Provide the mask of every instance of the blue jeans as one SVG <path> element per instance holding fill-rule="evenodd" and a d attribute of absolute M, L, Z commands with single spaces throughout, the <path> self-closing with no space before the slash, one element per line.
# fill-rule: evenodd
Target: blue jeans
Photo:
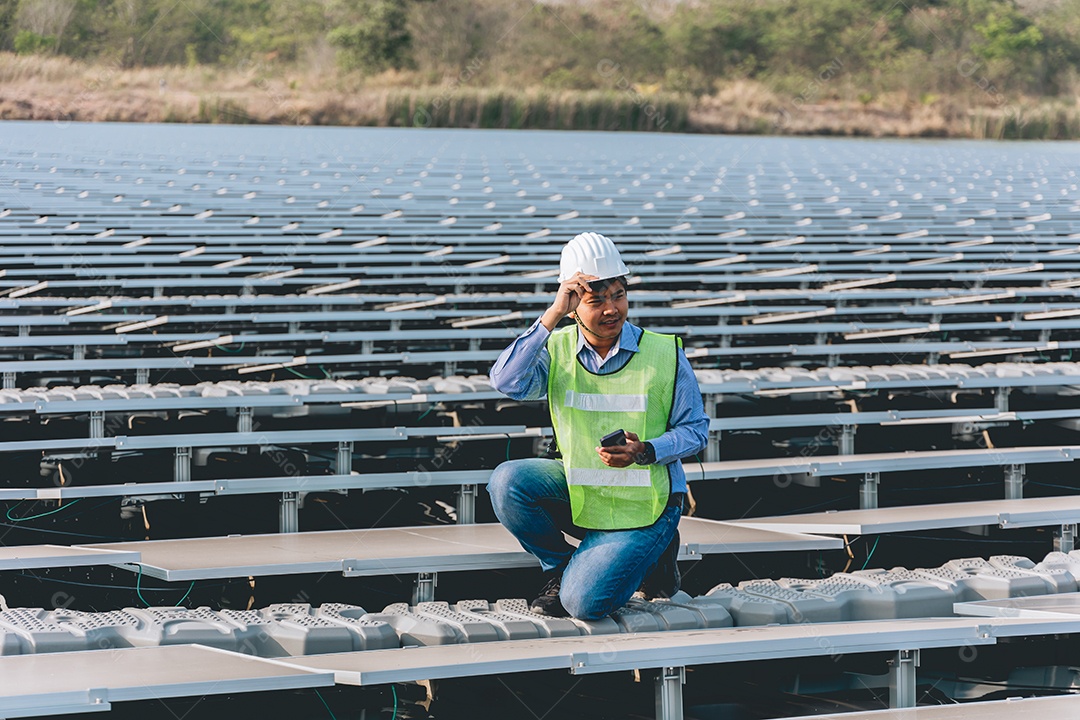
<path fill-rule="evenodd" d="M 668 506 L 653 525 L 640 529 L 611 531 L 575 529 L 571 521 L 568 491 L 562 461 L 553 459 L 532 458 L 503 462 L 493 472 L 487 486 L 497 518 L 518 540 L 524 549 L 539 559 L 544 571 L 562 571 L 560 598 L 565 609 L 574 617 L 584 620 L 601 619 L 626 604 L 654 567 L 675 534 L 681 514 L 681 507 Z M 575 536 L 585 533 L 577 550 L 566 542 L 563 530 Z"/>

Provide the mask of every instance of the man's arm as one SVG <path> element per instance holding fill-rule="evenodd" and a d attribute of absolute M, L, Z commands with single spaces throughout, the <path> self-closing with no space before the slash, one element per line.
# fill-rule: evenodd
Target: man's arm
<path fill-rule="evenodd" d="M 490 371 L 490 379 L 493 388 L 515 400 L 538 400 L 546 395 L 550 357 L 545 345 L 551 332 L 538 319 L 528 330 L 516 339 L 503 351 Z"/>
<path fill-rule="evenodd" d="M 704 409 L 703 400 L 698 383 L 688 359 L 680 351 L 678 358 L 676 381 L 671 418 L 671 428 L 659 437 L 648 440 L 655 450 L 657 464 L 667 464 L 700 452 L 707 446 L 709 421 Z"/>
<path fill-rule="evenodd" d="M 577 272 L 569 279 L 561 283 L 553 303 L 535 323 L 504 350 L 490 372 L 492 387 L 516 400 L 538 400 L 546 395 L 550 357 L 545 345 L 549 335 L 566 315 L 575 310 L 584 294 L 589 291 L 588 283 L 596 277 Z"/>

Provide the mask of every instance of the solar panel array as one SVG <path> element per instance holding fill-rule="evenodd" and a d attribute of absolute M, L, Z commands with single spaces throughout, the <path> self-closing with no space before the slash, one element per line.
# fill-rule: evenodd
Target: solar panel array
<path fill-rule="evenodd" d="M 663 138 L 629 152 L 620 140 L 537 133 L 518 140 L 513 135 L 371 131 L 362 150 L 336 153 L 332 137 L 315 138 L 315 148 L 276 156 L 230 152 L 222 131 L 219 152 L 162 153 L 169 140 L 142 129 L 146 150 L 111 153 L 44 151 L 45 143 L 19 143 L 16 130 L 0 169 L 6 196 L 0 209 L 5 327 L 26 340 L 6 340 L 1 370 L 32 386 L 49 372 L 96 381 L 171 378 L 179 368 L 213 380 L 267 375 L 282 358 L 320 374 L 361 375 L 460 364 L 482 372 L 511 333 L 526 326 L 547 306 L 561 244 L 581 229 L 599 229 L 616 239 L 635 275 L 634 317 L 653 328 L 685 331 L 690 346 L 759 366 L 769 358 L 786 362 L 792 345 L 811 358 L 851 365 L 850 357 L 904 355 L 921 360 L 1009 351 L 1069 355 L 1080 323 L 1074 280 L 1080 247 L 1074 150 L 981 145 L 896 145 L 814 140 Z M 882 337 L 905 341 L 880 348 Z M 274 138 L 270 128 L 249 132 Z"/>
<path fill-rule="evenodd" d="M 1080 385 L 1080 279 L 1080 146 L 555 133 L 6 124 L 0 147 L 0 450 L 9 465 L 0 489 L 7 515 L 5 544 L 132 539 L 320 529 L 315 497 L 351 524 L 365 501 L 359 490 L 407 487 L 443 520 L 474 520 L 485 476 L 500 460 L 534 455 L 551 432 L 543 403 L 512 403 L 493 391 L 486 374 L 501 349 L 544 311 L 555 290 L 559 250 L 574 234 L 591 229 L 613 237 L 631 270 L 630 319 L 652 330 L 681 334 L 714 421 L 713 439 L 694 485 L 703 517 L 738 518 L 744 506 L 716 502 L 718 478 L 786 477 L 791 458 L 807 460 L 795 483 L 814 486 L 811 458 L 830 455 L 829 474 L 844 476 L 842 455 L 858 451 L 985 450 L 995 497 L 1070 492 L 1076 385 Z M 906 482 L 950 485 L 964 462 L 916 454 L 906 465 L 872 454 L 856 473 L 861 480 L 906 467 L 927 472 Z M 200 513 L 232 493 L 265 494 L 281 511 Z M 793 510 L 767 488 L 747 491 L 768 499 L 754 516 Z M 823 492 L 838 508 L 860 502 L 850 489 L 842 500 Z M 767 470 L 733 462 L 770 461 Z"/>

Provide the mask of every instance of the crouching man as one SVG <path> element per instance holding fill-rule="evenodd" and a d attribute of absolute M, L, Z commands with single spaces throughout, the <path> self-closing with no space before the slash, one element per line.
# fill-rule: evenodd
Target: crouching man
<path fill-rule="evenodd" d="M 708 424 L 698 383 L 677 337 L 648 332 L 628 322 L 627 269 L 611 239 L 595 233 L 584 233 L 572 239 L 562 250 L 558 294 L 544 314 L 503 352 L 491 371 L 492 386 L 515 400 L 536 400 L 547 396 L 561 460 L 537 458 L 508 461 L 494 469 L 488 487 L 497 518 L 543 566 L 548 580 L 530 607 L 539 613 L 590 620 L 601 619 L 621 607 L 639 590 L 647 597 L 670 597 L 679 589 L 680 577 L 676 561 L 680 543 L 677 529 L 688 487 L 681 461 L 706 447 Z M 576 324 L 556 331 L 557 324 L 568 314 Z M 576 549 L 565 540 L 563 532 L 582 539 Z"/>

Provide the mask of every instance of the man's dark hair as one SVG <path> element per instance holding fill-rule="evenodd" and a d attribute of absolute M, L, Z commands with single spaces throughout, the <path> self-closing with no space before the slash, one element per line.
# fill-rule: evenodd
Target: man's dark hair
<path fill-rule="evenodd" d="M 628 286 L 627 278 L 624 276 L 595 281 L 588 284 L 591 292 L 598 294 L 605 292 L 609 287 L 616 283 L 620 283 L 625 290 Z"/>

